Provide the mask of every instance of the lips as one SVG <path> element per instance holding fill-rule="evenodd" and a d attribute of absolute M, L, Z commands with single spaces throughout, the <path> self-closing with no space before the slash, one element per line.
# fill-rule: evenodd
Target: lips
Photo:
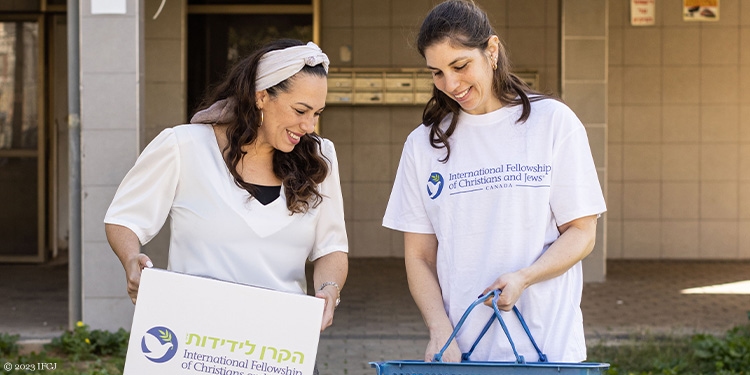
<path fill-rule="evenodd" d="M 287 134 L 289 139 L 291 143 L 295 145 L 299 143 L 300 141 L 300 139 L 303 134 L 298 134 L 287 130 Z"/>
<path fill-rule="evenodd" d="M 469 92 L 471 89 L 471 87 L 461 92 L 457 93 L 453 95 L 454 97 L 457 101 L 461 101 L 467 97 Z"/>

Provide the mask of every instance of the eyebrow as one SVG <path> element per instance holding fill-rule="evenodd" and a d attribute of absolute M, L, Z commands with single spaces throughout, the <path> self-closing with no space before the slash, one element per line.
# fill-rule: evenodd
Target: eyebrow
<path fill-rule="evenodd" d="M 454 60 L 450 63 L 449 62 L 448 66 L 452 66 L 456 64 L 462 60 L 470 59 L 470 57 L 468 56 L 463 56 L 465 57 L 460 57 Z M 429 65 L 427 65 L 427 68 L 430 69 L 437 70 L 441 70 L 438 68 L 436 68 Z"/>
<path fill-rule="evenodd" d="M 303 102 L 298 102 L 294 104 L 297 104 L 302 105 L 310 110 L 314 110 L 315 109 L 311 106 Z M 321 108 L 318 110 L 321 111 L 326 108 L 325 107 L 325 106 Z"/>

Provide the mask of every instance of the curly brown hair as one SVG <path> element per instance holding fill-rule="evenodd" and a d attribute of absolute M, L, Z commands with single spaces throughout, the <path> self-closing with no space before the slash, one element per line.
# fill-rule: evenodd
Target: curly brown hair
<path fill-rule="evenodd" d="M 259 192 L 255 186 L 243 180 L 238 171 L 237 167 L 245 153 L 241 147 L 256 141 L 262 113 L 256 106 L 255 95 L 255 82 L 259 60 L 265 53 L 305 44 L 301 41 L 292 39 L 279 39 L 263 46 L 233 66 L 224 79 L 205 95 L 199 109 L 204 109 L 221 99 L 235 98 L 237 103 L 235 111 L 236 119 L 229 124 L 226 130 L 228 144 L 222 151 L 225 162 L 237 185 L 254 196 Z M 289 214 L 304 213 L 320 204 L 323 198 L 317 187 L 324 180 L 329 171 L 328 160 L 321 151 L 321 137 L 314 132 L 303 136 L 291 152 L 287 153 L 275 149 L 273 157 L 273 172 L 283 183 Z M 272 98 L 291 89 L 295 77 L 305 74 L 327 78 L 327 73 L 323 65 L 309 66 L 305 65 L 301 71 L 288 79 L 266 90 Z"/>

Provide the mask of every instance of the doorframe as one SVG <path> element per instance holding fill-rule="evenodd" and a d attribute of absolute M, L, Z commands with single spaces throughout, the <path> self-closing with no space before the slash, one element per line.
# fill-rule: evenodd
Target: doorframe
<path fill-rule="evenodd" d="M 44 262 L 46 258 L 47 238 L 46 234 L 47 214 L 47 143 L 46 102 L 45 98 L 46 76 L 44 69 L 45 60 L 46 28 L 43 14 L 12 14 L 0 14 L 0 22 L 36 22 L 38 28 L 37 51 L 37 124 L 37 150 L 0 150 L 0 157 L 9 157 L 13 158 L 24 157 L 37 158 L 37 251 L 35 255 L 0 255 L 0 262 L 18 263 L 29 262 Z"/>
<path fill-rule="evenodd" d="M 320 45 L 320 32 L 321 0 L 310 0 L 310 4 L 296 5 L 286 5 L 282 4 L 276 5 L 272 4 L 264 5 L 223 5 L 219 4 L 199 5 L 187 5 L 187 14 L 271 14 L 275 15 L 284 14 L 312 14 L 313 42 Z"/>

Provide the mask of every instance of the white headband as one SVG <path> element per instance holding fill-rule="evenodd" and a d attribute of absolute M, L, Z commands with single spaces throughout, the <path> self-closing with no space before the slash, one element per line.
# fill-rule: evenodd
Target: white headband
<path fill-rule="evenodd" d="M 284 49 L 271 51 L 263 55 L 259 61 L 257 72 L 257 77 L 255 83 L 255 91 L 261 91 L 274 86 L 283 81 L 291 77 L 301 70 L 305 65 L 312 66 L 323 64 L 327 74 L 328 71 L 329 59 L 315 43 L 309 41 L 306 45 L 289 47 Z"/>

